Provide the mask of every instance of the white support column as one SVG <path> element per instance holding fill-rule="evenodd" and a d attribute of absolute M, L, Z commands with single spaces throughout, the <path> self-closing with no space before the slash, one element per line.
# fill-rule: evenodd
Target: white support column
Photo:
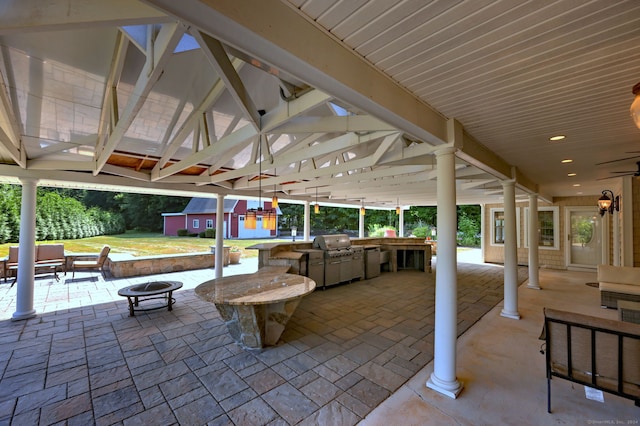
<path fill-rule="evenodd" d="M 612 266 L 620 266 L 621 251 L 620 249 L 621 245 L 620 236 L 621 223 L 620 222 L 620 213 L 614 210 L 613 219 L 612 233 L 613 231 L 612 240 L 613 248 L 612 246 L 613 257 Z"/>
<path fill-rule="evenodd" d="M 434 358 L 434 370 L 425 386 L 452 398 L 456 398 L 464 386 L 456 378 L 457 311 L 457 243 L 456 235 L 457 227 L 455 169 L 455 149 L 451 147 L 446 147 L 435 152 L 437 160 L 437 210 L 438 252 L 436 272 L 435 307 Z"/>
<path fill-rule="evenodd" d="M 504 236 L 504 301 L 501 316 L 514 319 L 521 319 L 518 310 L 518 296 L 517 292 L 518 288 L 517 273 L 517 237 L 515 197 L 515 182 L 511 180 L 502 182 L 504 194 L 504 213 L 505 217 Z"/>
<path fill-rule="evenodd" d="M 31 318 L 37 315 L 34 307 L 34 276 L 35 254 L 36 214 L 36 207 L 37 179 L 25 178 L 21 178 L 22 190 L 19 244 L 17 280 L 16 310 L 12 316 L 12 320 L 21 320 Z"/>
<path fill-rule="evenodd" d="M 357 212 L 359 220 L 359 238 L 364 238 L 365 236 L 365 216 L 361 215 L 360 213 L 360 209 L 358 208 Z"/>
<path fill-rule="evenodd" d="M 610 222 L 609 214 L 605 213 L 601 218 L 600 222 L 601 228 L 600 232 L 601 244 L 600 243 L 601 250 L 601 263 L 607 265 L 612 265 L 611 260 L 609 254 L 610 244 L 609 246 L 610 230 L 611 225 Z"/>
<path fill-rule="evenodd" d="M 310 231 L 310 201 L 305 201 L 304 208 L 304 241 L 309 241 L 311 240 Z"/>
<path fill-rule="evenodd" d="M 217 195 L 216 218 L 216 250 L 214 270 L 215 274 L 215 278 L 219 278 L 223 277 L 224 254 L 224 196 L 220 194 Z"/>
<path fill-rule="evenodd" d="M 621 241 L 620 266 L 634 266 L 634 205 L 639 205 L 639 200 L 634 201 L 633 194 L 633 189 L 632 180 L 636 178 L 632 176 L 624 176 L 622 179 L 622 186 L 620 210 L 622 217 L 622 223 L 620 223 L 621 231 L 620 229 Z"/>
<path fill-rule="evenodd" d="M 538 205 L 537 194 L 530 194 L 529 197 L 528 233 L 529 248 L 528 263 L 529 279 L 527 287 L 533 289 L 541 289 L 539 283 L 539 243 L 538 220 Z"/>
<path fill-rule="evenodd" d="M 485 262 L 485 244 L 488 241 L 485 236 L 488 232 L 490 234 L 489 230 L 485 228 L 487 222 L 485 218 L 486 210 L 485 204 L 480 204 L 481 212 L 480 216 L 481 220 L 481 225 L 480 229 L 481 229 L 480 235 L 481 241 L 480 240 L 481 254 L 481 258 L 482 262 Z"/>
<path fill-rule="evenodd" d="M 400 210 L 399 217 L 399 222 L 398 237 L 404 237 L 404 209 L 401 208 Z"/>

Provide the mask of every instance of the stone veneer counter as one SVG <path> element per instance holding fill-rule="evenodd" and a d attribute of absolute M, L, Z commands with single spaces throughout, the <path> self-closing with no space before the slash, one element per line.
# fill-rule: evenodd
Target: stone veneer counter
<path fill-rule="evenodd" d="M 304 276 L 286 273 L 289 267 L 262 267 L 257 273 L 224 277 L 208 281 L 196 287 L 195 292 L 198 297 L 206 301 L 213 302 L 226 324 L 231 335 L 238 344 L 247 349 L 260 349 L 264 346 L 277 344 L 286 324 L 298 305 L 302 297 L 312 292 L 316 286 L 314 281 Z"/>

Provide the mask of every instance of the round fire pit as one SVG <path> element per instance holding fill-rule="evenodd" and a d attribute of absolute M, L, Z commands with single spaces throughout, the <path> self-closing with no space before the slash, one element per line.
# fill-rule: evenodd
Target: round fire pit
<path fill-rule="evenodd" d="M 144 311 L 160 309 L 166 307 L 171 311 L 175 300 L 172 296 L 173 291 L 180 289 L 183 285 L 181 282 L 173 281 L 158 281 L 133 285 L 123 288 L 118 291 L 118 295 L 127 297 L 129 306 L 129 310 L 130 316 L 135 316 L 135 311 Z M 155 306 L 144 308 L 139 308 L 139 303 L 144 300 L 161 299 L 165 302 L 159 306 Z"/>

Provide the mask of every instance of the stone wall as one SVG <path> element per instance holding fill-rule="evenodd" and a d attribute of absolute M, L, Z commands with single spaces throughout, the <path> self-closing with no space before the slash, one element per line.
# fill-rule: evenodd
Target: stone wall
<path fill-rule="evenodd" d="M 133 257 L 122 259 L 113 260 L 109 258 L 106 263 L 106 268 L 112 276 L 117 278 L 139 276 L 200 269 L 209 268 L 213 268 L 215 263 L 215 255 L 212 253 L 193 253 L 189 254 L 182 254 L 159 256 Z"/>

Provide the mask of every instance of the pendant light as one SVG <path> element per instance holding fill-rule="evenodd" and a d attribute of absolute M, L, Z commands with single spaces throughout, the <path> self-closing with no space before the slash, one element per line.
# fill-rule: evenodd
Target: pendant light
<path fill-rule="evenodd" d="M 363 200 L 361 206 L 360 210 L 360 214 L 361 216 L 365 216 L 366 212 L 364 205 L 364 204 Z"/>
<path fill-rule="evenodd" d="M 272 208 L 274 209 L 278 207 L 278 198 L 276 194 L 276 184 L 274 184 L 274 194 L 272 198 L 271 205 Z M 274 175 L 278 176 L 277 175 L 277 171 L 278 170 L 274 169 Z"/>
<path fill-rule="evenodd" d="M 245 215 L 244 226 L 245 229 L 256 229 L 256 223 L 257 217 L 256 210 L 254 209 L 248 209 Z"/>
<path fill-rule="evenodd" d="M 396 211 L 396 215 L 400 215 L 401 207 L 400 209 L 399 202 L 399 197 L 397 200 L 397 205 L 395 211 Z"/>
<path fill-rule="evenodd" d="M 258 176 L 259 190 L 259 201 L 257 209 L 248 209 L 245 215 L 245 229 L 256 229 L 257 215 L 261 212 L 262 220 L 262 225 L 263 229 L 274 230 L 276 229 L 277 216 L 274 210 L 265 211 L 261 205 L 261 185 L 262 173 L 261 169 L 262 159 L 262 139 L 259 139 L 259 146 L 258 154 L 259 162 L 259 172 Z"/>
<path fill-rule="evenodd" d="M 316 186 L 316 199 L 314 209 L 314 213 L 317 214 L 318 214 L 320 210 L 318 202 L 318 189 Z"/>

